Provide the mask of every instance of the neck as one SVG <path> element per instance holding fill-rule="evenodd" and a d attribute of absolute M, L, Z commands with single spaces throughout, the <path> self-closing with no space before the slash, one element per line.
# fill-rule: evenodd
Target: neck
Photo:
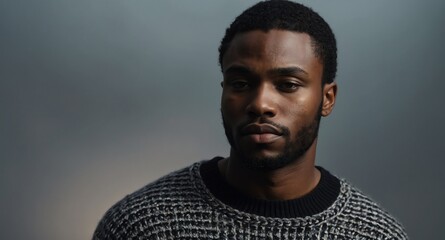
<path fill-rule="evenodd" d="M 259 170 L 246 168 L 237 155 L 232 150 L 230 157 L 220 161 L 218 166 L 221 173 L 225 177 L 227 182 L 241 192 L 247 195 L 258 199 L 277 200 L 289 200 L 298 198 L 304 196 L 316 187 L 320 179 L 320 173 L 315 167 L 315 159 L 316 139 L 305 154 L 288 165 L 282 168 L 268 171 L 264 170 Z"/>

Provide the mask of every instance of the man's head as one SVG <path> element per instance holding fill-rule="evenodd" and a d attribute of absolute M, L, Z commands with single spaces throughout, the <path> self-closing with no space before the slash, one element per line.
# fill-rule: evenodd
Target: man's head
<path fill-rule="evenodd" d="M 261 2 L 249 8 L 236 18 L 226 30 L 225 35 L 222 40 L 219 49 L 219 64 L 223 69 L 223 58 L 233 39 L 237 34 L 254 30 L 258 30 L 267 31 L 273 29 L 285 30 L 304 33 L 308 34 L 311 38 L 315 54 L 320 59 L 323 64 L 323 83 L 331 83 L 335 78 L 337 67 L 337 50 L 335 37 L 331 29 L 321 16 L 309 8 L 300 4 L 288 1 L 281 1 L 269 1 Z"/>
<path fill-rule="evenodd" d="M 331 111 L 335 102 L 336 86 L 334 80 L 336 65 L 335 39 L 328 25 L 313 11 L 299 4 L 281 1 L 271 1 L 257 4 L 243 12 L 228 29 L 220 47 L 220 63 L 224 77 L 221 109 L 225 131 L 232 148 L 231 156 L 240 159 L 247 165 L 251 167 L 271 170 L 283 167 L 300 158 L 315 144 L 321 115 L 326 117 Z"/>

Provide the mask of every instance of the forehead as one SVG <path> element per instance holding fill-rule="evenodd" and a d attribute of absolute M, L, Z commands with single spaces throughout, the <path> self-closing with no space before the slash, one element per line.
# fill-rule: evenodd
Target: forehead
<path fill-rule="evenodd" d="M 278 30 L 275 29 L 267 31 L 256 30 L 237 34 L 231 42 L 223 59 L 223 71 L 233 64 L 244 64 L 252 61 L 266 65 L 296 65 L 300 67 L 310 68 L 313 65 L 321 65 L 319 59 L 315 56 L 311 38 L 308 34 L 284 30 Z"/>

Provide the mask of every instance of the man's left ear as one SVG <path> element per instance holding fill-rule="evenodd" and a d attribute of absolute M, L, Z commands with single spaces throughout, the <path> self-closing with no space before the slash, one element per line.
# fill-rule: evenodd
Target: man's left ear
<path fill-rule="evenodd" d="M 336 97 L 337 91 L 337 86 L 336 82 L 331 82 L 333 83 L 328 83 L 324 84 L 323 89 L 323 101 L 321 115 L 324 117 L 328 116 L 331 112 L 332 111 L 335 104 Z"/>

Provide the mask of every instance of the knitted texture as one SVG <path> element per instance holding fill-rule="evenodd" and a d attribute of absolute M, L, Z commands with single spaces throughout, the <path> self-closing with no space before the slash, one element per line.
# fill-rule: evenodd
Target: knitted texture
<path fill-rule="evenodd" d="M 201 177 L 199 169 L 202 162 L 198 162 L 187 168 L 172 173 L 127 196 L 108 210 L 95 231 L 93 239 L 409 239 L 398 222 L 374 202 L 345 181 L 341 179 L 341 189 L 337 200 L 323 212 L 310 216 L 295 218 L 280 218 L 266 217 L 242 212 L 224 204 L 213 196 L 207 188 Z"/>

